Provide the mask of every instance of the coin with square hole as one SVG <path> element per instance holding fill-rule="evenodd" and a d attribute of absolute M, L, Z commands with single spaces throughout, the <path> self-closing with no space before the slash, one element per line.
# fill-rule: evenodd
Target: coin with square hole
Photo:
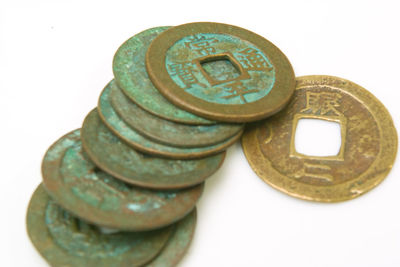
<path fill-rule="evenodd" d="M 168 29 L 157 36 L 150 45 L 146 55 L 146 66 L 150 78 L 159 91 L 174 104 L 193 113 L 214 120 L 232 122 L 246 122 L 263 119 L 279 111 L 288 103 L 295 87 L 294 72 L 287 58 L 276 46 L 257 34 L 235 26 L 217 23 L 189 23 Z"/>
<path fill-rule="evenodd" d="M 83 151 L 79 130 L 75 130 L 56 141 L 49 149 L 45 155 L 42 164 L 42 170 L 44 187 L 50 196 L 61 206 L 75 215 L 91 223 L 105 227 L 133 231 L 144 231 L 159 228 L 173 223 L 181 219 L 194 208 L 203 191 L 204 185 L 202 184 L 182 190 L 155 191 L 129 185 L 100 170 L 88 157 Z"/>
<path fill-rule="evenodd" d="M 328 76 L 305 76 L 297 79 L 297 87 L 293 98 L 288 106 L 280 113 L 246 130 L 242 140 L 242 145 L 246 156 L 253 170 L 266 182 L 279 190 L 296 197 L 304 199 L 325 202 L 336 202 L 354 198 L 370 190 L 379 184 L 388 174 L 393 164 L 397 150 L 397 134 L 390 115 L 384 106 L 370 92 L 358 85 L 345 79 Z M 340 128 L 337 132 L 340 136 L 339 148 L 337 153 L 305 153 L 297 150 L 296 139 L 299 122 L 307 120 L 322 120 L 339 124 Z M 314 137 L 325 140 L 324 136 Z"/>
<path fill-rule="evenodd" d="M 174 227 L 172 226 L 157 230 L 142 232 L 130 232 L 116 231 L 110 234 L 103 233 L 99 227 L 86 222 L 76 217 L 62 208 L 53 200 L 47 194 L 41 184 L 34 193 L 29 204 L 27 215 L 27 226 L 28 234 L 34 246 L 44 258 L 51 266 L 96 266 L 100 267 L 117 266 L 141 266 L 153 260 L 169 241 Z M 178 223 L 176 232 L 182 231 L 181 227 Z M 182 238 L 185 243 L 187 238 Z"/>

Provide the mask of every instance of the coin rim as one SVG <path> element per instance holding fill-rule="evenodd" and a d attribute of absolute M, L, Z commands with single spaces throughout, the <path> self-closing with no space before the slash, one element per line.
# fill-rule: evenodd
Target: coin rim
<path fill-rule="evenodd" d="M 48 230 L 44 221 L 45 210 L 49 201 L 53 198 L 46 192 L 45 186 L 41 183 L 37 187 L 32 195 L 28 205 L 26 216 L 26 230 L 31 241 L 35 248 L 48 264 L 54 265 L 65 264 L 64 258 L 69 260 L 72 259 L 72 264 L 82 264 L 87 265 L 90 259 L 84 257 L 80 258 L 69 254 L 55 243 Z M 129 263 L 130 266 L 142 266 L 153 261 L 166 246 L 174 232 L 173 226 L 169 226 L 168 232 L 165 241 L 157 251 L 147 259 L 137 263 Z M 96 264 L 103 261 L 105 265 L 101 264 L 97 266 L 109 266 L 111 260 L 115 263 L 115 259 L 95 259 Z M 48 257 L 48 250 L 51 250 L 62 256 L 61 263 L 58 256 L 53 262 L 54 257 Z M 43 217 L 42 223 L 33 223 L 39 216 Z M 118 263 L 123 264 L 123 261 Z M 41 239 L 39 241 L 37 236 Z M 77 219 L 81 219 L 78 216 Z"/>
<path fill-rule="evenodd" d="M 135 43 L 138 35 L 144 34 L 148 31 L 153 30 L 161 30 L 165 31 L 173 26 L 160 26 L 147 29 L 133 36 L 127 40 L 119 47 L 114 56 L 113 61 L 113 73 L 115 77 L 116 82 L 121 88 L 130 100 L 136 103 L 140 107 L 152 114 L 159 117 L 167 120 L 190 125 L 212 125 L 216 123 L 215 121 L 211 121 L 206 119 L 207 118 L 200 117 L 195 114 L 191 113 L 186 110 L 176 107 L 176 108 L 183 112 L 183 114 L 187 113 L 194 117 L 190 118 L 184 117 L 179 117 L 163 112 L 161 108 L 159 111 L 153 109 L 139 101 L 137 101 L 133 92 L 138 90 L 131 90 L 131 88 L 137 88 L 134 84 L 133 80 L 130 75 L 128 71 L 123 71 L 127 65 L 132 64 L 131 60 L 125 56 L 126 52 L 131 50 L 132 43 Z M 148 75 L 146 66 L 143 71 Z M 144 44 L 144 46 L 148 46 L 150 44 Z M 151 83 L 150 77 L 147 77 L 150 81 Z M 149 47 L 144 47 L 145 50 Z"/>
<path fill-rule="evenodd" d="M 242 138 L 242 147 L 245 155 L 251 167 L 262 180 L 274 188 L 291 196 L 305 200 L 330 203 L 343 201 L 352 199 L 361 195 L 371 190 L 384 180 L 393 166 L 396 156 L 398 143 L 396 130 L 390 114 L 383 104 L 372 94 L 362 87 L 348 80 L 334 76 L 320 75 L 298 76 L 296 90 L 298 90 L 317 85 L 325 86 L 329 86 L 345 92 L 353 97 L 367 108 L 370 113 L 374 118 L 378 126 L 381 143 L 379 154 L 375 160 L 367 170 L 355 178 L 340 184 L 329 186 L 308 185 L 294 180 L 281 174 L 278 170 L 274 169 L 266 156 L 261 151 L 257 138 L 259 127 L 254 126 L 246 130 Z M 340 88 L 336 83 L 341 83 Z"/>
<path fill-rule="evenodd" d="M 267 40 L 257 34 L 242 28 L 235 26 L 226 24 L 206 22 L 198 22 L 185 24 L 168 29 L 156 37 L 150 45 L 146 54 L 146 68 L 149 76 L 156 88 L 170 101 L 174 104 L 192 113 L 214 120 L 229 122 L 246 122 L 258 120 L 265 118 L 274 114 L 281 110 L 288 102 L 294 92 L 295 86 L 295 78 L 293 69 L 288 59 L 277 47 Z M 259 48 L 263 53 L 267 55 L 272 64 L 275 68 L 275 82 L 272 89 L 268 95 L 256 101 L 245 104 L 235 104 L 231 105 L 208 102 L 186 92 L 173 81 L 167 71 L 165 66 L 166 54 L 169 48 L 177 42 L 186 36 L 200 33 L 228 34 L 250 42 Z"/>
<path fill-rule="evenodd" d="M 180 147 L 168 146 L 164 144 L 156 142 L 142 135 L 131 127 L 126 123 L 122 119 L 117 113 L 112 106 L 108 99 L 106 99 L 110 108 L 115 114 L 115 116 L 119 118 L 120 124 L 123 124 L 125 128 L 130 130 L 134 132 L 142 138 L 146 140 L 159 146 L 169 147 L 182 150 L 183 151 L 187 150 L 189 152 L 171 152 L 160 150 L 145 146 L 127 137 L 116 129 L 114 127 L 103 114 L 102 98 L 104 89 L 99 98 L 97 107 L 99 116 L 101 120 L 115 135 L 133 148 L 145 153 L 161 157 L 164 157 L 172 159 L 193 159 L 205 157 L 214 155 L 226 151 L 226 149 L 235 143 L 242 135 L 245 129 L 242 129 L 237 133 L 231 137 L 222 142 L 209 146 L 193 148 L 184 148 Z M 193 149 L 201 149 L 200 152 L 189 151 Z M 212 148 L 207 150 L 210 146 Z"/>
<path fill-rule="evenodd" d="M 46 162 L 42 161 L 42 167 L 43 187 L 52 198 L 62 207 L 77 217 L 94 224 L 105 227 L 130 231 L 145 231 L 158 229 L 174 223 L 184 217 L 191 212 L 202 195 L 204 188 L 204 183 L 193 186 L 183 190 L 190 190 L 190 192 L 185 192 L 186 196 L 195 194 L 196 198 L 192 203 L 178 213 L 172 214 L 173 216 L 169 215 L 169 218 L 164 218 L 161 223 L 155 224 L 155 221 L 149 222 L 144 222 L 144 219 L 150 215 L 141 213 L 133 214 L 129 214 L 118 212 L 118 210 L 114 210 L 111 212 L 105 212 L 97 208 L 90 205 L 83 201 L 79 208 L 70 201 L 65 201 L 66 198 L 63 189 L 63 184 L 61 180 L 60 166 L 63 156 L 51 162 Z M 60 138 L 49 147 L 48 152 L 57 145 L 62 139 L 78 130 L 74 130 Z M 169 209 L 166 211 L 175 210 L 172 208 L 185 199 L 185 196 L 180 196 L 177 203 L 168 203 Z M 75 197 L 73 202 L 79 202 L 79 198 Z M 82 139 L 82 149 L 84 149 L 84 143 Z M 90 213 L 85 211 L 89 210 L 94 210 Z M 141 218 L 139 224 L 137 217 Z M 156 192 L 161 190 L 152 190 Z M 51 168 L 48 166 L 52 163 Z M 106 222 L 105 218 L 109 218 Z M 64 155 L 65 151 L 61 153 Z M 118 218 L 114 217 L 113 215 L 117 216 Z M 90 157 L 89 153 L 86 154 Z M 132 187 L 141 188 L 136 186 Z M 157 217 L 157 211 L 155 217 Z"/>

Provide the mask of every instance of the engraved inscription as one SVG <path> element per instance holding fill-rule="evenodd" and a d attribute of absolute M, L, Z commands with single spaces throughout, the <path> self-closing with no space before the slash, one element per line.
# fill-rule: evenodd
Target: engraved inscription
<path fill-rule="evenodd" d="M 275 82 L 275 68 L 264 53 L 257 47 L 249 42 L 233 36 L 225 34 L 218 34 L 204 33 L 187 36 L 178 41 L 167 51 L 165 64 L 167 71 L 174 82 L 188 93 L 206 101 L 221 104 L 247 104 L 258 100 L 268 95 Z M 222 74 L 216 78 L 209 75 L 202 65 L 206 63 L 208 68 L 214 70 L 221 68 L 217 72 Z M 226 68 L 227 64 L 220 64 L 224 60 L 232 65 L 234 68 Z"/>

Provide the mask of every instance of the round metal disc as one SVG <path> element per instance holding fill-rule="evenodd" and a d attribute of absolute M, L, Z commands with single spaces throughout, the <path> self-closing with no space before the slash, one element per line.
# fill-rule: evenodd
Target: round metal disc
<path fill-rule="evenodd" d="M 143 231 L 163 227 L 181 219 L 194 208 L 203 191 L 203 184 L 183 190 L 167 191 L 154 191 L 128 185 L 97 168 L 82 151 L 79 129 L 61 138 L 49 148 L 43 160 L 42 167 L 43 180 L 45 188 L 51 197 L 64 208 L 79 217 L 94 224 L 110 228 L 134 231 Z"/>
<path fill-rule="evenodd" d="M 82 140 L 84 148 L 86 152 L 99 168 L 112 175 L 128 183 L 144 187 L 158 189 L 174 189 L 185 188 L 202 183 L 214 173 L 223 163 L 225 156 L 225 152 L 205 158 L 188 160 L 177 160 L 164 158 L 160 158 L 143 154 L 135 150 L 117 138 L 101 121 L 94 110 L 84 122 L 82 130 Z"/>
<path fill-rule="evenodd" d="M 145 56 L 149 45 L 157 35 L 170 27 L 158 27 L 146 30 L 134 36 L 121 45 L 115 55 L 113 62 L 113 70 L 115 78 L 118 84 L 128 97 L 143 109 L 155 115 L 168 120 L 189 124 L 213 124 L 216 123 L 188 112 L 177 107 L 164 98 L 154 86 L 148 76 L 145 65 Z"/>
<path fill-rule="evenodd" d="M 36 248 L 39 252 L 51 266 L 96 266 L 100 267 L 119 266 L 141 266 L 154 258 L 166 244 L 171 233 L 171 227 L 145 232 L 120 232 L 112 234 L 104 234 L 97 226 L 91 225 L 82 220 L 75 217 L 68 212 L 64 210 L 51 199 L 45 191 L 41 184 L 36 190 L 32 197 L 28 208 L 27 217 L 27 228 L 29 237 Z"/>
<path fill-rule="evenodd" d="M 182 147 L 199 147 L 212 145 L 223 141 L 231 137 L 239 132 L 243 129 L 243 124 L 228 124 L 224 123 L 211 125 L 191 125 L 178 123 L 166 120 L 153 115 L 138 106 L 128 99 L 113 80 L 104 90 L 108 92 L 112 106 L 120 118 L 130 126 L 144 136 L 158 142 L 168 145 Z"/>
<path fill-rule="evenodd" d="M 180 222 L 176 223 L 175 228 L 168 241 L 166 245 L 163 249 L 158 256 L 149 263 L 144 266 L 147 267 L 172 267 L 176 266 L 183 257 L 187 250 L 190 244 L 193 237 L 196 225 L 197 214 L 196 209 L 193 211 L 183 219 Z"/>
<path fill-rule="evenodd" d="M 247 122 L 263 119 L 281 110 L 288 102 L 293 93 L 295 86 L 294 72 L 286 56 L 274 45 L 262 37 L 252 32 L 235 26 L 216 23 L 190 23 L 168 29 L 155 38 L 149 47 L 146 56 L 146 65 L 149 76 L 156 88 L 169 100 L 176 105 L 195 114 L 214 120 L 232 122 Z"/>
<path fill-rule="evenodd" d="M 390 115 L 384 106 L 370 93 L 360 86 L 345 79 L 328 76 L 305 76 L 297 79 L 297 87 L 292 101 L 282 112 L 247 130 L 242 139 L 242 145 L 246 156 L 253 170 L 267 183 L 275 188 L 292 196 L 307 200 L 326 202 L 336 202 L 351 199 L 361 195 L 375 187 L 387 176 L 394 162 L 397 150 L 397 134 Z M 338 154 L 329 156 L 319 156 L 307 155 L 297 152 L 295 145 L 295 135 L 298 121 L 302 119 L 315 119 L 336 122 L 340 124 L 341 132 L 341 146 Z"/>
<path fill-rule="evenodd" d="M 214 145 L 204 147 L 192 148 L 186 148 L 170 146 L 155 142 L 141 135 L 122 120 L 114 110 L 110 102 L 108 91 L 104 90 L 100 97 L 98 105 L 99 112 L 98 113 L 106 126 L 116 135 L 128 144 L 136 149 L 148 154 L 156 155 L 176 159 L 189 159 L 205 157 L 224 151 L 238 140 L 243 132 L 241 131 L 224 141 Z M 90 120 L 97 120 L 96 116 L 92 115 Z M 90 121 L 88 115 L 87 120 Z"/>

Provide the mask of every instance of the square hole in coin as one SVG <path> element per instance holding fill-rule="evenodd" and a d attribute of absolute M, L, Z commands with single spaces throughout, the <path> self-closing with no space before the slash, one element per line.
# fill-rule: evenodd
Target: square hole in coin
<path fill-rule="evenodd" d="M 220 82 L 228 81 L 229 80 L 233 80 L 239 77 L 241 74 L 238 68 L 230 61 L 229 57 L 225 56 L 224 57 L 220 57 L 211 59 L 209 60 L 201 61 L 200 64 L 205 73 L 213 80 Z"/>
<path fill-rule="evenodd" d="M 342 141 L 341 130 L 341 126 L 338 122 L 334 122 L 320 119 L 305 119 L 303 118 L 298 121 L 295 133 L 295 138 L 294 143 L 296 152 L 304 155 L 316 157 L 323 157 L 334 156 L 338 155 L 341 150 Z"/>

